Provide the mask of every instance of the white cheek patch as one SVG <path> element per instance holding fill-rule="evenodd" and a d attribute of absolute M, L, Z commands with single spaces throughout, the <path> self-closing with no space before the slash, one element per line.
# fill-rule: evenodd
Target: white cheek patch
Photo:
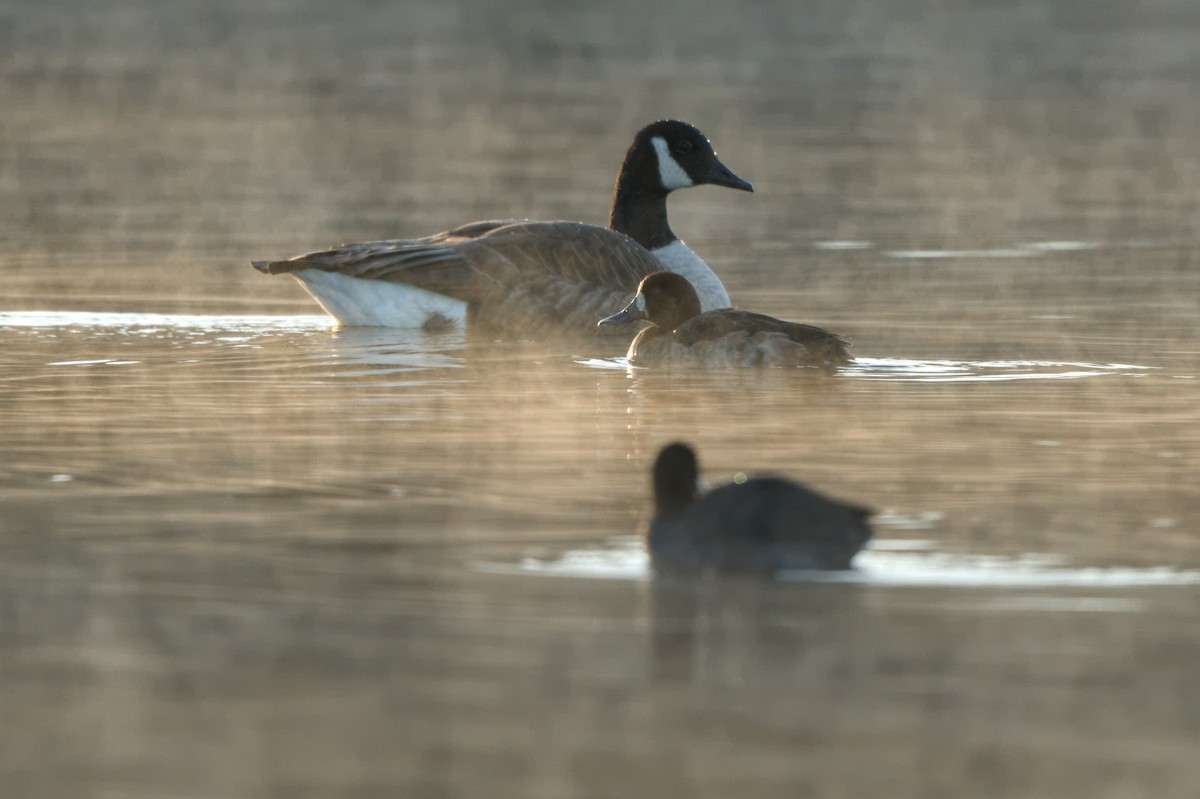
<path fill-rule="evenodd" d="M 687 173 L 678 163 L 670 153 L 666 140 L 662 137 L 656 136 L 651 140 L 656 152 L 661 182 L 664 188 L 669 191 L 694 186 L 694 182 Z"/>

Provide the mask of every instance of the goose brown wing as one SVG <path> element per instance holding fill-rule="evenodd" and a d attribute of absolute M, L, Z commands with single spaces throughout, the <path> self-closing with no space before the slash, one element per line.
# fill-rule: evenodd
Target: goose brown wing
<path fill-rule="evenodd" d="M 662 267 L 648 250 L 622 234 L 607 229 L 573 222 L 518 223 L 494 230 L 469 243 L 469 257 L 479 274 L 471 308 L 471 324 L 479 329 L 524 338 L 535 338 L 560 332 L 570 332 L 592 338 L 598 334 L 628 342 L 629 331 L 598 329 L 595 322 L 622 309 L 642 278 Z"/>
<path fill-rule="evenodd" d="M 605 228 L 571 222 L 531 222 L 491 221 L 473 223 L 422 239 L 368 242 L 307 254 L 290 260 L 255 264 L 261 271 L 276 274 L 316 268 L 358 278 L 403 283 L 469 302 L 477 302 L 500 285 L 511 285 L 519 280 L 557 278 L 556 282 L 576 283 L 630 292 L 643 276 L 661 267 L 651 253 L 626 236 Z"/>
<path fill-rule="evenodd" d="M 646 275 L 662 269 L 661 263 L 645 248 L 629 237 L 610 229 L 576 222 L 525 222 L 498 227 L 472 240 L 466 247 L 474 252 L 485 251 L 492 257 L 477 257 L 478 262 L 492 264 L 503 262 L 519 273 L 541 273 L 571 281 L 631 292 Z"/>

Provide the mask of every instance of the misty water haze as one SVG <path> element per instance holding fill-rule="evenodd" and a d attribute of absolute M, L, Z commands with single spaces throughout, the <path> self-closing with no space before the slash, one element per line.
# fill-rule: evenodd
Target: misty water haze
<path fill-rule="evenodd" d="M 735 796 L 1194 797 L 1200 793 L 1199 387 L 1200 7 L 1185 0 L 1143 2 L 651 3 L 162 3 L 10 0 L 0 12 L 0 782 L 11 797 Z M 410 331 L 337 329 L 293 280 L 260 276 L 248 264 L 351 241 L 423 236 L 478 218 L 575 219 L 604 225 L 619 160 L 638 127 L 669 116 L 696 123 L 754 195 L 703 187 L 671 197 L 671 227 L 721 275 L 736 305 L 846 334 L 859 361 L 829 379 L 794 371 L 628 370 L 615 352 L 548 344 L 480 343 Z M 875 545 L 848 579 L 675 584 L 651 580 L 636 534 L 649 509 L 648 468 L 660 445 L 677 438 L 696 443 L 712 483 L 742 471 L 780 473 L 878 510 Z"/>

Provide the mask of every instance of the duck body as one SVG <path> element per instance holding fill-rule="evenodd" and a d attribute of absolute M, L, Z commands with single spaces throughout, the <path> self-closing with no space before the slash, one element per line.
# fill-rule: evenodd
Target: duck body
<path fill-rule="evenodd" d="M 707 570 L 770 574 L 783 570 L 842 570 L 850 568 L 854 556 L 872 538 L 868 509 L 832 500 L 790 480 L 772 477 L 753 478 L 724 485 L 702 495 L 697 489 L 698 467 L 694 452 L 686 444 L 676 443 L 663 448 L 654 466 L 655 513 L 647 533 L 647 546 L 656 570 L 693 572 Z"/>
<path fill-rule="evenodd" d="M 717 275 L 669 229 L 665 199 L 671 191 L 705 183 L 752 191 L 752 187 L 721 164 L 704 135 L 688 124 L 669 120 L 648 126 L 636 135 L 618 176 L 608 228 L 568 221 L 488 221 L 472 223 L 425 238 L 357 243 L 280 261 L 256 261 L 251 264 L 264 274 L 291 274 L 340 324 L 403 327 L 454 326 L 496 337 L 536 338 L 563 332 L 595 337 L 595 318 L 615 312 L 644 276 L 665 268 L 680 272 L 698 285 L 707 308 L 728 307 L 730 298 Z"/>
<path fill-rule="evenodd" d="M 632 365 L 689 364 L 706 367 L 743 367 L 766 366 L 825 367 L 849 363 L 846 340 L 816 326 L 784 321 L 761 314 L 731 309 L 718 309 L 701 313 L 674 330 L 667 331 L 652 325 L 640 331 L 626 355 Z"/>
<path fill-rule="evenodd" d="M 816 326 L 780 320 L 766 315 L 728 308 L 705 310 L 696 293 L 682 275 L 659 271 L 644 278 L 633 301 L 622 312 L 601 320 L 599 324 L 606 326 L 646 319 L 651 323 L 637 334 L 627 353 L 628 362 L 635 365 L 687 364 L 710 367 L 777 366 L 832 367 L 850 362 L 847 339 Z"/>

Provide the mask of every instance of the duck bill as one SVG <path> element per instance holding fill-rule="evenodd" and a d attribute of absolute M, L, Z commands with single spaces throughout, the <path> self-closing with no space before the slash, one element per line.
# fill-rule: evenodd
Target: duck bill
<path fill-rule="evenodd" d="M 615 314 L 598 321 L 597 326 L 614 325 L 620 325 L 649 319 L 645 311 L 639 307 L 636 299 L 623 310 Z"/>
<path fill-rule="evenodd" d="M 752 184 L 735 175 L 730 169 L 714 157 L 710 170 L 703 178 L 702 182 L 749 192 L 754 192 Z"/>

